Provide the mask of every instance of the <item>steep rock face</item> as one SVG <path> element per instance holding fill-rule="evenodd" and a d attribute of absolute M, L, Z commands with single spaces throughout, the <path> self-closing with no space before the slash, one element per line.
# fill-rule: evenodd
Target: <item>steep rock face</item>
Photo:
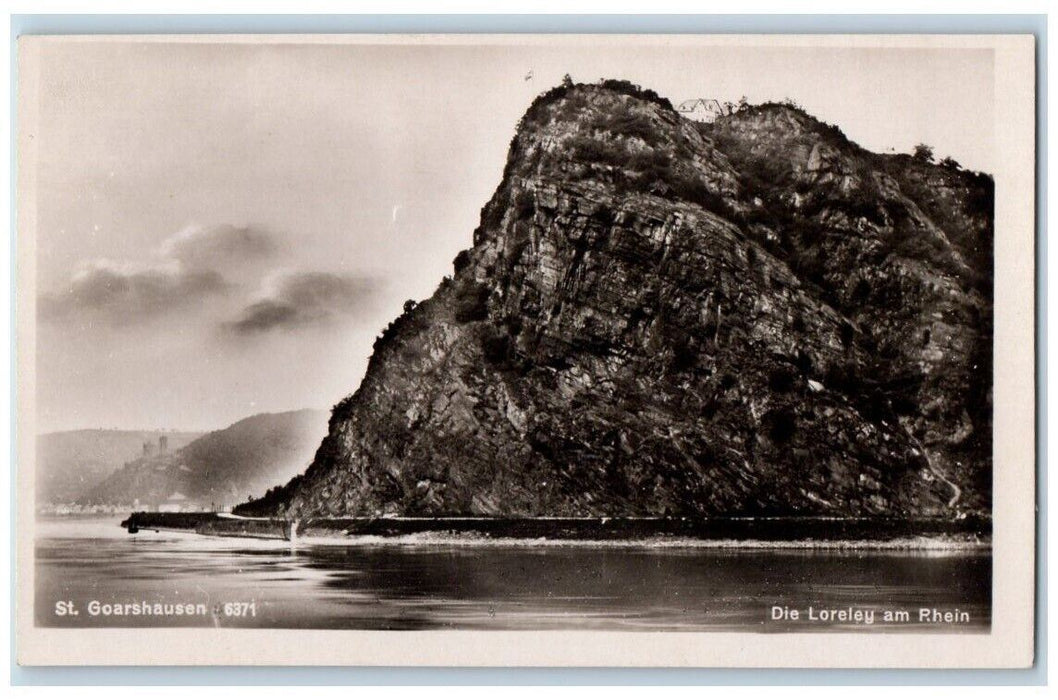
<path fill-rule="evenodd" d="M 242 511 L 292 516 L 400 514 L 609 515 L 954 515 L 962 509 L 987 509 L 991 411 L 973 403 L 990 396 L 990 366 L 981 365 L 990 349 L 990 243 L 990 180 L 931 165 L 905 164 L 867 153 L 800 111 L 779 105 L 748 109 L 707 126 L 685 121 L 654 94 L 617 84 L 557 88 L 536 101 L 518 127 L 502 182 L 485 209 L 471 248 L 456 259 L 456 273 L 422 304 L 411 304 L 380 338 L 359 391 L 335 407 L 329 431 L 308 471 Z M 926 240 L 926 251 L 899 243 Z M 957 244 L 944 226 L 959 226 Z M 947 188 L 935 195 L 933 177 Z"/>
<path fill-rule="evenodd" d="M 883 157 L 871 154 L 846 141 L 840 132 L 794 110 L 774 108 L 753 108 L 714 125 L 717 141 L 744 176 L 748 192 L 761 206 L 748 218 L 760 222 L 776 253 L 786 258 L 801 278 L 817 286 L 823 299 L 850 320 L 869 355 L 867 366 L 837 366 L 829 385 L 893 411 L 926 458 L 934 476 L 949 482 L 964 507 L 987 509 L 991 489 L 992 281 L 993 186 L 990 178 L 903 155 Z"/>

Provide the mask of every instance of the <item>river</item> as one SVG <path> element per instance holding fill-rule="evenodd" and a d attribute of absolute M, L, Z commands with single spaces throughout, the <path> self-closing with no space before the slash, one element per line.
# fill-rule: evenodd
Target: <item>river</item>
<path fill-rule="evenodd" d="M 625 545 L 565 545 L 532 541 L 480 544 L 369 538 L 338 544 L 292 544 L 279 540 L 209 537 L 188 533 L 143 531 L 130 536 L 112 515 L 105 519 L 51 518 L 37 521 L 35 615 L 38 626 L 209 626 L 336 629 L 497 629 L 510 630 L 589 629 L 664 631 L 930 631 L 984 633 L 990 628 L 991 555 L 989 550 L 888 551 Z"/>

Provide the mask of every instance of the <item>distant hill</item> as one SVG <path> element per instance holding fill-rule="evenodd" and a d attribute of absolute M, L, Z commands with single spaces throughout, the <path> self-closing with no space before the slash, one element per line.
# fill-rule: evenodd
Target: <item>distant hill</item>
<path fill-rule="evenodd" d="M 71 503 L 124 464 L 143 456 L 145 443 L 157 451 L 159 438 L 167 437 L 169 450 L 178 450 L 204 434 L 200 432 L 180 432 L 89 429 L 48 433 L 37 436 L 36 499 L 37 505 Z"/>
<path fill-rule="evenodd" d="M 176 493 L 182 496 L 186 504 L 207 507 L 231 506 L 244 501 L 251 495 L 256 496 L 304 471 L 327 432 L 327 412 L 314 410 L 301 410 L 291 412 L 256 415 L 242 420 L 224 429 L 208 433 L 179 449 L 135 459 L 108 476 L 77 500 L 83 505 L 130 504 L 138 500 L 144 507 L 153 507 L 165 502 Z"/>

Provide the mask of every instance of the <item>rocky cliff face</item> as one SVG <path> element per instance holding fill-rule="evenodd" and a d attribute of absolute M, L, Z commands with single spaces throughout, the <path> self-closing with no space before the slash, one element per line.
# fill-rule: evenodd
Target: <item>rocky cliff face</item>
<path fill-rule="evenodd" d="M 707 126 L 684 120 L 662 98 L 624 83 L 559 87 L 538 98 L 519 124 L 503 178 L 472 240 L 431 299 L 413 305 L 380 336 L 362 386 L 334 409 L 329 431 L 307 472 L 244 511 L 292 516 L 496 514 L 528 516 L 647 515 L 948 515 L 989 509 L 991 464 L 991 277 L 992 181 L 987 177 L 906 157 L 870 154 L 796 108 L 780 105 L 751 106 Z"/>

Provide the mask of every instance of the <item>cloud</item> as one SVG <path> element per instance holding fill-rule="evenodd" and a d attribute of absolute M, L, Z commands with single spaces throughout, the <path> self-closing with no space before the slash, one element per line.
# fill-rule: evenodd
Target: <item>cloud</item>
<path fill-rule="evenodd" d="M 208 227 L 192 226 L 186 228 L 164 241 L 160 249 L 160 256 L 164 259 L 176 260 L 190 267 L 207 268 L 269 258 L 277 251 L 276 242 L 271 234 L 260 228 L 248 226 L 240 227 L 224 224 Z"/>
<path fill-rule="evenodd" d="M 181 318 L 181 327 L 191 324 L 214 328 L 218 318 L 234 319 L 220 325 L 229 334 L 244 336 L 326 324 L 344 317 L 351 317 L 366 307 L 375 291 L 372 279 L 323 272 L 299 270 L 268 273 L 279 250 L 275 237 L 260 228 L 217 225 L 208 227 L 188 227 L 166 239 L 143 261 L 88 260 L 80 265 L 60 291 L 39 295 L 38 313 L 42 320 L 56 323 L 107 322 L 114 327 L 127 327 L 159 317 Z M 249 293 L 252 289 L 262 290 L 254 297 Z"/>
<path fill-rule="evenodd" d="M 86 312 L 102 314 L 119 323 L 126 323 L 147 317 L 155 316 L 227 290 L 228 285 L 220 274 L 212 270 L 190 268 L 178 262 L 166 261 L 159 263 L 141 265 L 102 260 L 85 263 L 73 274 L 66 289 L 58 293 L 41 295 L 39 299 L 39 313 L 42 319 L 51 320 Z"/>
<path fill-rule="evenodd" d="M 285 274 L 271 281 L 270 291 L 261 299 L 247 306 L 235 321 L 226 324 L 226 328 L 239 335 L 250 335 L 271 331 L 296 329 L 310 324 L 328 323 L 342 316 L 348 316 L 364 309 L 375 291 L 372 280 L 321 272 L 298 272 Z"/>
<path fill-rule="evenodd" d="M 54 321 L 86 314 L 108 319 L 118 325 L 125 325 L 164 314 L 199 301 L 206 297 L 230 293 L 238 286 L 231 281 L 236 268 L 248 268 L 272 257 L 278 249 L 273 236 L 260 228 L 222 224 L 208 227 L 190 226 L 164 240 L 155 252 L 144 261 L 117 261 L 102 259 L 83 262 L 71 276 L 64 291 L 39 295 L 39 314 L 41 319 Z"/>

